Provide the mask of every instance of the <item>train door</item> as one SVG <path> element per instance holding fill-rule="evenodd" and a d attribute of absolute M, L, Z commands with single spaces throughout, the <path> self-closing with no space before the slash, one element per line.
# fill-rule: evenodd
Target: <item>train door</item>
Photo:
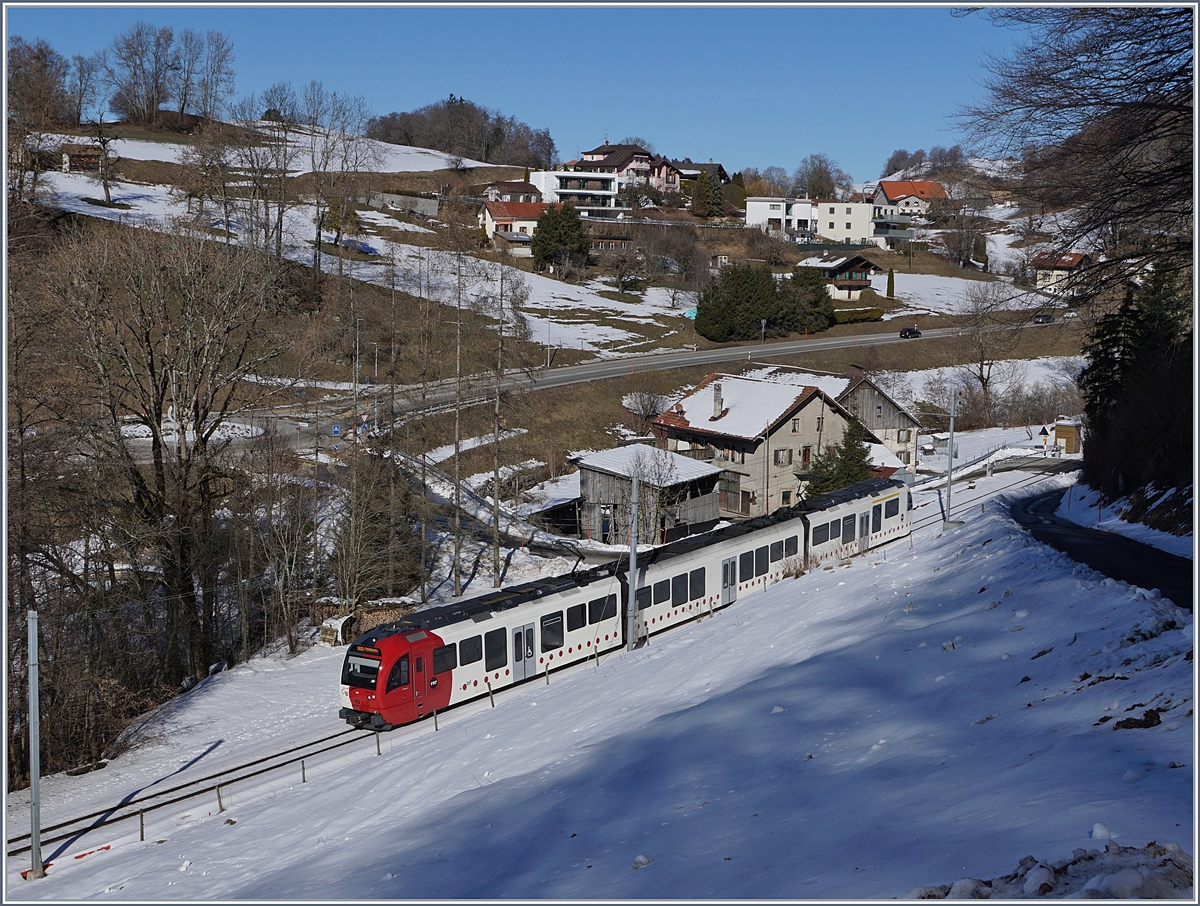
<path fill-rule="evenodd" d="M 534 640 L 534 623 L 512 628 L 513 662 L 513 670 L 514 682 L 518 682 L 527 677 L 533 677 L 536 673 L 536 668 Z"/>
<path fill-rule="evenodd" d="M 869 546 L 870 522 L 870 516 L 869 512 L 863 512 L 859 518 L 859 548 L 860 552 L 865 552 Z"/>
<path fill-rule="evenodd" d="M 721 605 L 725 606 L 736 601 L 738 580 L 737 573 L 737 556 L 722 561 Z"/>
<path fill-rule="evenodd" d="M 428 683 L 431 667 L 429 654 L 430 650 L 427 646 L 413 646 L 412 652 L 413 656 L 412 679 L 413 699 L 415 707 L 415 713 L 418 718 L 427 713 L 426 708 L 427 704 L 426 697 L 429 691 Z"/>

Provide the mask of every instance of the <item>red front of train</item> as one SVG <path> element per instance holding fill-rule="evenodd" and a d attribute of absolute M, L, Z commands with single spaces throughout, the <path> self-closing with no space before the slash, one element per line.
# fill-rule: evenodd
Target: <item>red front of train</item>
<path fill-rule="evenodd" d="M 434 675 L 432 651 L 444 644 L 438 636 L 425 630 L 409 630 L 395 633 L 366 633 L 349 646 L 343 666 L 341 685 L 342 706 L 338 716 L 357 727 L 381 730 L 412 722 L 449 706 L 453 678 L 449 671 Z"/>

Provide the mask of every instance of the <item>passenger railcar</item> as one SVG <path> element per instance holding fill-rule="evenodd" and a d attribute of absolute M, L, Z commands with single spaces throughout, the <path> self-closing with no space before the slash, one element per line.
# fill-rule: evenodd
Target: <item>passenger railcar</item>
<path fill-rule="evenodd" d="M 630 597 L 627 559 L 589 569 L 517 585 L 468 600 L 423 610 L 360 635 L 349 647 L 342 667 L 340 716 L 353 726 L 380 730 L 418 720 L 427 715 L 624 646 Z M 637 638 L 645 638 L 717 610 L 822 560 L 851 556 L 911 533 L 911 494 L 899 480 L 871 479 L 756 519 L 639 552 L 634 600 Z"/>

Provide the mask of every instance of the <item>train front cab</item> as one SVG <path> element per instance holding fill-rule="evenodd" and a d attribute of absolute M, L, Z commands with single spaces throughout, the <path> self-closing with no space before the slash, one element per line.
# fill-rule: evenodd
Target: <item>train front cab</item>
<path fill-rule="evenodd" d="M 357 727 L 380 730 L 417 720 L 447 706 L 450 698 L 450 669 L 434 654 L 445 647 L 437 636 L 422 630 L 379 636 L 368 633 L 349 648 L 343 666 L 341 692 L 343 706 L 338 716 Z"/>

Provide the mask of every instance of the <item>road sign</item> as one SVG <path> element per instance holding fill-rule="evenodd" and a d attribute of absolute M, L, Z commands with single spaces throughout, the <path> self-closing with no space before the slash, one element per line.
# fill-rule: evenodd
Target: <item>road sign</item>
<path fill-rule="evenodd" d="M 340 426 L 334 425 L 332 428 L 332 436 L 340 436 Z"/>

